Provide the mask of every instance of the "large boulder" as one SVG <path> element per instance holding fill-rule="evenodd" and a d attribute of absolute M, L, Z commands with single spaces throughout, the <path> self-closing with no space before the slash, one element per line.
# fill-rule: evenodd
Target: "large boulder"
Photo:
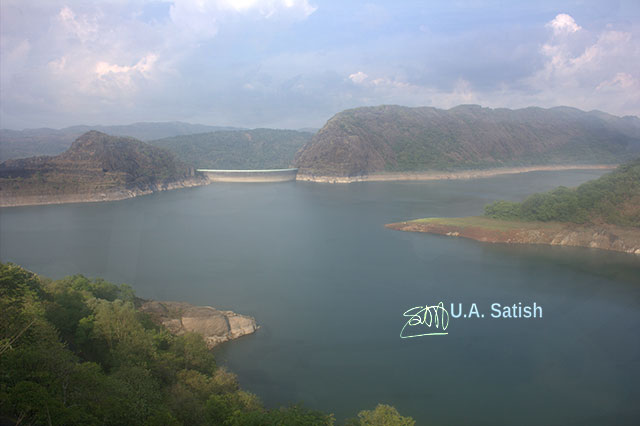
<path fill-rule="evenodd" d="M 139 309 L 150 315 L 155 322 L 164 326 L 173 334 L 179 335 L 189 332 L 194 332 L 203 336 L 209 348 L 213 348 L 217 344 L 256 332 L 258 327 L 254 318 L 249 316 L 241 315 L 231 311 L 221 311 L 209 306 L 195 306 L 185 302 L 172 302 L 144 301 Z"/>

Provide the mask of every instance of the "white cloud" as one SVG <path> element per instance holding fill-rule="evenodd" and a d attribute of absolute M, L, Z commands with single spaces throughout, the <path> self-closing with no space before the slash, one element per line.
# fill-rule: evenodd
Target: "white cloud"
<path fill-rule="evenodd" d="M 367 74 L 361 71 L 357 72 L 349 75 L 349 79 L 352 81 L 357 84 L 361 84 L 368 78 Z"/>
<path fill-rule="evenodd" d="M 291 12 L 302 18 L 305 18 L 313 13 L 317 8 L 309 4 L 308 0 L 221 0 L 218 2 L 220 9 L 231 9 L 237 12 L 246 12 L 255 10 L 264 17 L 271 17 L 279 13 L 286 12 Z"/>
<path fill-rule="evenodd" d="M 596 90 L 616 90 L 620 89 L 624 90 L 633 89 L 638 90 L 640 87 L 640 81 L 628 73 L 621 72 L 616 74 L 612 79 L 601 82 L 596 88 Z"/>
<path fill-rule="evenodd" d="M 157 60 L 157 55 L 150 53 L 138 61 L 134 66 L 122 66 L 102 61 L 96 64 L 95 72 L 99 78 L 103 79 L 109 74 L 126 76 L 127 80 L 130 80 L 130 75 L 133 73 L 138 73 L 143 76 L 148 76 L 154 65 Z"/>
<path fill-rule="evenodd" d="M 76 15 L 70 7 L 64 6 L 59 12 L 58 17 L 64 28 L 72 35 L 76 37 L 81 41 L 84 42 L 94 38 L 98 30 L 96 17 L 90 17 L 86 16 L 78 17 Z"/>
<path fill-rule="evenodd" d="M 563 14 L 559 14 L 550 22 L 547 25 L 551 27 L 556 35 L 567 33 L 574 33 L 580 30 L 581 28 L 570 15 L 562 13 Z"/>
<path fill-rule="evenodd" d="M 579 26 L 570 16 L 561 14 L 546 25 L 553 28 L 553 34 L 542 46 L 540 52 L 544 61 L 543 67 L 523 82 L 528 89 L 536 95 L 531 97 L 532 101 L 544 106 L 569 105 L 584 109 L 600 109 L 614 113 L 625 114 L 640 110 L 640 95 L 638 83 L 639 76 L 638 59 L 640 55 L 640 42 L 632 31 L 622 31 L 609 27 L 597 32 Z"/>

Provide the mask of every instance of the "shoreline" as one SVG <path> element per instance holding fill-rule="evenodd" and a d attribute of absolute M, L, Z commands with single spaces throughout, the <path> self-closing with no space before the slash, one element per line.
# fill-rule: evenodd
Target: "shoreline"
<path fill-rule="evenodd" d="M 335 184 L 361 182 L 410 181 L 458 180 L 485 178 L 508 174 L 517 174 L 538 171 L 593 170 L 598 169 L 607 170 L 614 169 L 618 165 L 602 164 L 592 165 L 565 165 L 516 167 L 461 171 L 457 172 L 417 172 L 395 173 L 382 173 L 363 176 L 346 177 L 330 176 L 321 176 L 298 174 L 294 181 Z M 217 181 L 205 176 L 201 178 L 195 178 L 137 189 L 122 189 L 105 192 L 80 194 L 14 195 L 5 196 L 0 193 L 0 208 L 21 207 L 43 205 L 118 201 L 151 194 L 157 192 L 208 185 Z"/>
<path fill-rule="evenodd" d="M 460 237 L 488 243 L 524 244 L 536 244 L 593 248 L 627 253 L 640 256 L 640 229 L 607 224 L 595 225 L 583 225 L 555 222 L 549 223 L 504 221 L 481 217 L 447 218 L 432 218 L 386 224 L 387 228 L 400 231 L 419 232 L 456 237 Z"/>
<path fill-rule="evenodd" d="M 605 170 L 614 169 L 619 165 L 605 164 L 592 164 L 590 165 L 558 165 L 546 166 L 544 165 L 536 166 L 511 167 L 471 170 L 467 170 L 455 172 L 423 172 L 379 173 L 368 175 L 345 177 L 312 175 L 300 173 L 296 176 L 296 181 L 323 183 L 342 183 L 396 181 L 419 181 L 442 180 L 458 180 L 484 178 L 507 174 L 517 174 L 538 171 L 586 170 L 602 169 Z"/>
<path fill-rule="evenodd" d="M 202 186 L 212 183 L 206 177 L 201 179 L 190 179 L 151 186 L 146 188 L 126 189 L 121 189 L 112 191 L 96 193 L 74 194 L 40 195 L 4 196 L 0 193 L 0 208 L 21 207 L 43 205 L 101 202 L 118 201 L 170 190 Z"/>

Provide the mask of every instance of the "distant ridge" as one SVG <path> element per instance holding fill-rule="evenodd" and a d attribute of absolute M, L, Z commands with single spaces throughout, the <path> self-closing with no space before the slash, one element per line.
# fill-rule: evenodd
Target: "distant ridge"
<path fill-rule="evenodd" d="M 559 107 L 547 109 L 533 107 L 515 110 L 483 108 L 477 105 L 463 105 L 447 110 L 428 107 L 413 108 L 389 105 L 346 110 L 333 116 L 297 154 L 294 165 L 299 168 L 299 175 L 349 177 L 388 172 L 405 172 L 477 169 L 537 165 L 619 163 L 640 151 L 640 120 L 636 117 L 618 117 L 598 111 L 586 112 L 571 107 Z"/>
<path fill-rule="evenodd" d="M 174 136 L 217 131 L 226 130 L 241 130 L 240 128 L 217 126 L 212 126 L 174 121 L 175 122 L 141 122 L 125 125 L 104 126 L 100 125 L 91 126 L 87 125 L 80 125 L 57 129 L 43 128 L 19 130 L 0 129 L 0 162 L 8 159 L 23 158 L 42 155 L 56 155 L 63 152 L 70 147 L 73 141 L 84 133 L 93 130 L 116 136 L 126 136 L 145 141 Z"/>
<path fill-rule="evenodd" d="M 281 169 L 290 167 L 298 150 L 312 139 L 313 134 L 308 132 L 278 129 L 254 129 L 238 131 L 221 131 L 198 134 L 178 136 L 150 141 L 150 144 L 167 149 L 173 152 L 183 161 L 199 168 L 216 169 Z"/>

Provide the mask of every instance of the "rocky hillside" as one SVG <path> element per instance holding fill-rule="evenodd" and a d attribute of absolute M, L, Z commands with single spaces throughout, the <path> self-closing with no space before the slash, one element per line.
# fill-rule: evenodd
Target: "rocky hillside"
<path fill-rule="evenodd" d="M 97 201 L 103 199 L 119 199 L 174 187 L 189 186 L 205 183 L 205 179 L 195 173 L 194 169 L 176 159 L 172 153 L 131 138 L 110 136 L 96 131 L 90 131 L 78 138 L 67 151 L 59 155 L 50 157 L 44 156 L 24 159 L 10 160 L 0 163 L 0 197 L 1 205 L 18 205 L 73 201 Z"/>
<path fill-rule="evenodd" d="M 301 175 L 330 176 L 357 176 L 383 172 L 400 172 L 473 169 L 533 165 L 615 163 L 640 150 L 640 120 L 636 117 L 617 117 L 596 111 L 587 112 L 565 107 L 546 109 L 532 107 L 518 110 L 484 108 L 473 105 L 465 105 L 446 110 L 428 107 L 412 108 L 396 106 L 365 107 L 344 111 L 332 117 L 307 145 L 297 153 L 295 163 Z"/>
<path fill-rule="evenodd" d="M 313 135 L 308 132 L 289 130 L 267 129 L 254 129 L 238 131 L 221 131 L 172 137 L 148 142 L 153 145 L 171 150 L 182 160 L 199 168 L 222 169 L 268 169 L 289 168 L 293 162 L 296 152 L 304 145 L 310 141 Z"/>
<path fill-rule="evenodd" d="M 231 130 L 235 128 L 202 125 L 179 122 L 141 122 L 126 125 L 98 126 L 79 125 L 60 129 L 45 128 L 18 130 L 0 129 L 0 161 L 19 158 L 27 158 L 32 156 L 51 155 L 57 155 L 67 150 L 76 139 L 88 131 L 95 130 L 112 135 L 132 137 L 144 141 L 169 137 L 222 130 Z"/>

